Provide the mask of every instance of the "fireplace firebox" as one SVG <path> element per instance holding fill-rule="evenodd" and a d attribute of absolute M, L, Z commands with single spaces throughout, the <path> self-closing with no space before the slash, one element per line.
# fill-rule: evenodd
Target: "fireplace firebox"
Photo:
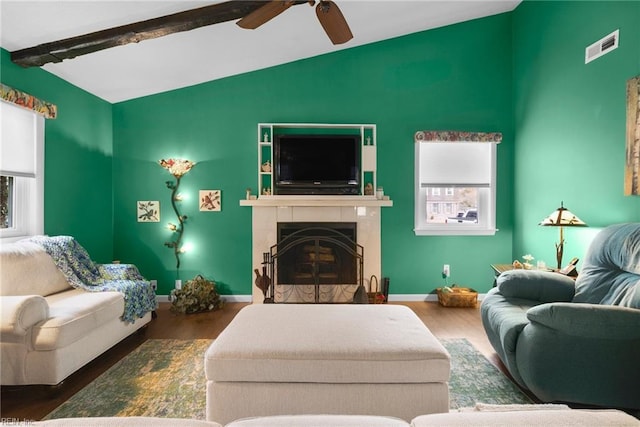
<path fill-rule="evenodd" d="M 312 303 L 351 302 L 355 291 L 363 282 L 363 247 L 357 244 L 357 223 L 312 223 L 289 222 L 277 224 L 278 243 L 272 246 L 269 253 L 265 253 L 264 259 L 269 277 L 273 278 L 267 301 L 290 303 Z"/>

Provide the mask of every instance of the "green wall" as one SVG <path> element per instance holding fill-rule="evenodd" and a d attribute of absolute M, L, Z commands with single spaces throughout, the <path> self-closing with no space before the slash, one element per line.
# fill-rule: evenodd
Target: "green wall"
<path fill-rule="evenodd" d="M 55 235 L 63 234 L 72 235 L 86 248 L 95 260 L 102 262 L 111 261 L 113 254 L 112 199 L 112 105 L 39 68 L 25 69 L 11 62 L 9 52 L 0 48 L 0 80 L 7 85 L 58 105 L 58 119 L 45 121 L 45 207 L 44 230 L 46 234 Z"/>
<path fill-rule="evenodd" d="M 618 222 L 640 221 L 640 196 L 623 196 L 625 144 L 626 81 L 640 73 L 640 1 L 567 1 L 525 1 L 513 13 L 515 124 L 515 168 L 514 214 L 515 222 L 514 258 L 529 253 L 551 265 L 555 263 L 555 243 L 558 239 L 558 229 L 543 228 L 536 225 L 564 201 L 566 207 L 588 224 L 590 228 L 568 228 L 565 232 L 565 263 L 573 256 L 582 257 L 589 241 L 600 228 Z M 584 63 L 585 47 L 620 28 L 619 48 L 589 63 Z"/>
<path fill-rule="evenodd" d="M 378 182 L 394 202 L 394 207 L 382 209 L 383 275 L 390 277 L 392 294 L 425 294 L 442 284 L 440 273 L 443 263 L 451 264 L 453 281 L 486 291 L 492 283 L 489 263 L 510 260 L 512 235 L 511 208 L 513 149 L 511 74 L 511 14 L 504 14 L 334 53 L 174 91 L 121 103 L 114 105 L 114 257 L 137 264 L 148 278 L 159 279 L 159 294 L 168 294 L 176 277 L 174 254 L 162 244 L 171 237 L 165 223 L 176 220 L 170 206 L 170 193 L 164 183 L 171 176 L 156 164 L 159 158 L 186 157 L 198 163 L 182 180 L 181 192 L 190 198 L 181 204 L 188 218 L 184 240 L 193 244 L 193 251 L 183 256 L 180 277 L 184 281 L 200 273 L 219 282 L 222 294 L 250 294 L 253 281 L 251 259 L 251 208 L 238 206 L 248 187 L 256 188 L 256 127 L 258 122 L 373 123 L 378 125 Z M 413 232 L 414 200 L 414 152 L 413 133 L 422 129 L 502 131 L 505 141 L 499 146 L 498 225 L 501 231 L 492 237 L 416 237 Z M 137 223 L 135 217 L 136 200 L 160 200 L 162 220 L 158 223 Z M 198 212 L 197 190 L 202 189 L 222 189 L 222 212 Z"/>
<path fill-rule="evenodd" d="M 598 229 L 611 223 L 640 220 L 640 198 L 622 196 L 625 114 L 625 81 L 640 73 L 640 2 L 525 1 L 512 12 L 355 48 L 187 88 L 112 105 L 40 69 L 24 69 L 11 63 L 7 51 L 0 51 L 1 82 L 59 105 L 59 119 L 46 121 L 45 233 L 75 235 L 98 262 L 116 259 L 137 264 L 148 278 L 159 280 L 159 294 L 168 294 L 176 277 L 173 253 L 162 244 L 171 237 L 165 223 L 175 221 L 165 183 L 171 176 L 156 164 L 160 158 L 187 157 L 199 163 L 182 181 L 181 192 L 189 197 L 180 206 L 189 217 L 184 240 L 193 244 L 193 251 L 184 255 L 180 276 L 184 281 L 200 273 L 217 281 L 225 294 L 248 295 L 251 291 L 251 209 L 238 204 L 248 186 L 256 189 L 256 126 L 258 122 L 374 123 L 378 125 L 378 178 L 395 207 L 382 209 L 383 275 L 390 277 L 392 294 L 425 294 L 442 284 L 440 272 L 443 263 L 452 264 L 452 281 L 486 292 L 493 283 L 489 263 L 508 262 L 528 252 L 552 264 L 557 231 L 536 225 L 562 201 L 592 227 L 567 230 L 567 256 L 582 256 L 586 244 Z M 416 237 L 413 233 L 413 133 L 424 128 L 503 132 L 504 138 L 498 149 L 498 234 L 490 237 Z M 584 47 L 620 28 L 620 48 L 585 66 Z M 197 190 L 222 189 L 223 212 L 198 213 Z M 161 201 L 161 223 L 137 223 L 135 203 L 139 200 Z"/>

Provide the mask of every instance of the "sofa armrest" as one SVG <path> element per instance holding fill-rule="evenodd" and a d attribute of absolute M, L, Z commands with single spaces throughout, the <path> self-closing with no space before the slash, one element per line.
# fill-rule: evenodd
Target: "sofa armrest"
<path fill-rule="evenodd" d="M 640 339 L 640 310 L 636 309 L 616 306 L 580 303 L 550 303 L 536 306 L 527 311 L 527 317 L 533 324 L 537 323 L 567 335 L 582 337 L 605 339 L 615 339 L 636 340 Z"/>
<path fill-rule="evenodd" d="M 48 318 L 49 314 L 49 307 L 47 302 L 44 297 L 37 295 L 27 295 L 25 296 L 2 296 L 0 304 L 0 331 L 4 334 L 11 334 L 23 336 L 33 326 L 39 322 Z"/>
<path fill-rule="evenodd" d="M 516 269 L 507 271 L 501 274 L 496 281 L 499 292 L 505 297 L 526 299 L 537 301 L 542 303 L 555 302 L 568 302 L 572 300 L 575 292 L 575 282 L 570 278 L 558 273 L 534 270 L 520 270 Z"/>

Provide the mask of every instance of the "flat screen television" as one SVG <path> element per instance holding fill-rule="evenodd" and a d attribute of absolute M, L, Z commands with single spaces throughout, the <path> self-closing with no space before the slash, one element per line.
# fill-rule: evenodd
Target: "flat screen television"
<path fill-rule="evenodd" d="M 360 135 L 300 135 L 287 134 L 274 136 L 274 194 L 288 195 L 301 194 L 355 195 L 360 194 L 360 162 L 361 140 Z"/>

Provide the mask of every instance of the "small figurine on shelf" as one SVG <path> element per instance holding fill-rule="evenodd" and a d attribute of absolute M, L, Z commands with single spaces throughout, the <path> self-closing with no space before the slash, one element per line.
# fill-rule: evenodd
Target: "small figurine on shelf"
<path fill-rule="evenodd" d="M 367 183 L 365 186 L 364 190 L 364 194 L 367 195 L 374 195 L 374 189 L 372 183 Z"/>
<path fill-rule="evenodd" d="M 270 187 L 266 187 L 262 189 L 262 195 L 271 195 L 271 189 Z"/>
<path fill-rule="evenodd" d="M 251 196 L 251 188 L 246 188 L 246 200 L 250 200 Z"/>
<path fill-rule="evenodd" d="M 263 138 L 263 142 L 268 143 L 269 141 L 269 136 L 268 132 L 265 132 Z"/>
<path fill-rule="evenodd" d="M 271 172 L 271 164 L 269 160 L 268 160 L 262 164 L 261 167 L 261 171 L 264 172 Z"/>

